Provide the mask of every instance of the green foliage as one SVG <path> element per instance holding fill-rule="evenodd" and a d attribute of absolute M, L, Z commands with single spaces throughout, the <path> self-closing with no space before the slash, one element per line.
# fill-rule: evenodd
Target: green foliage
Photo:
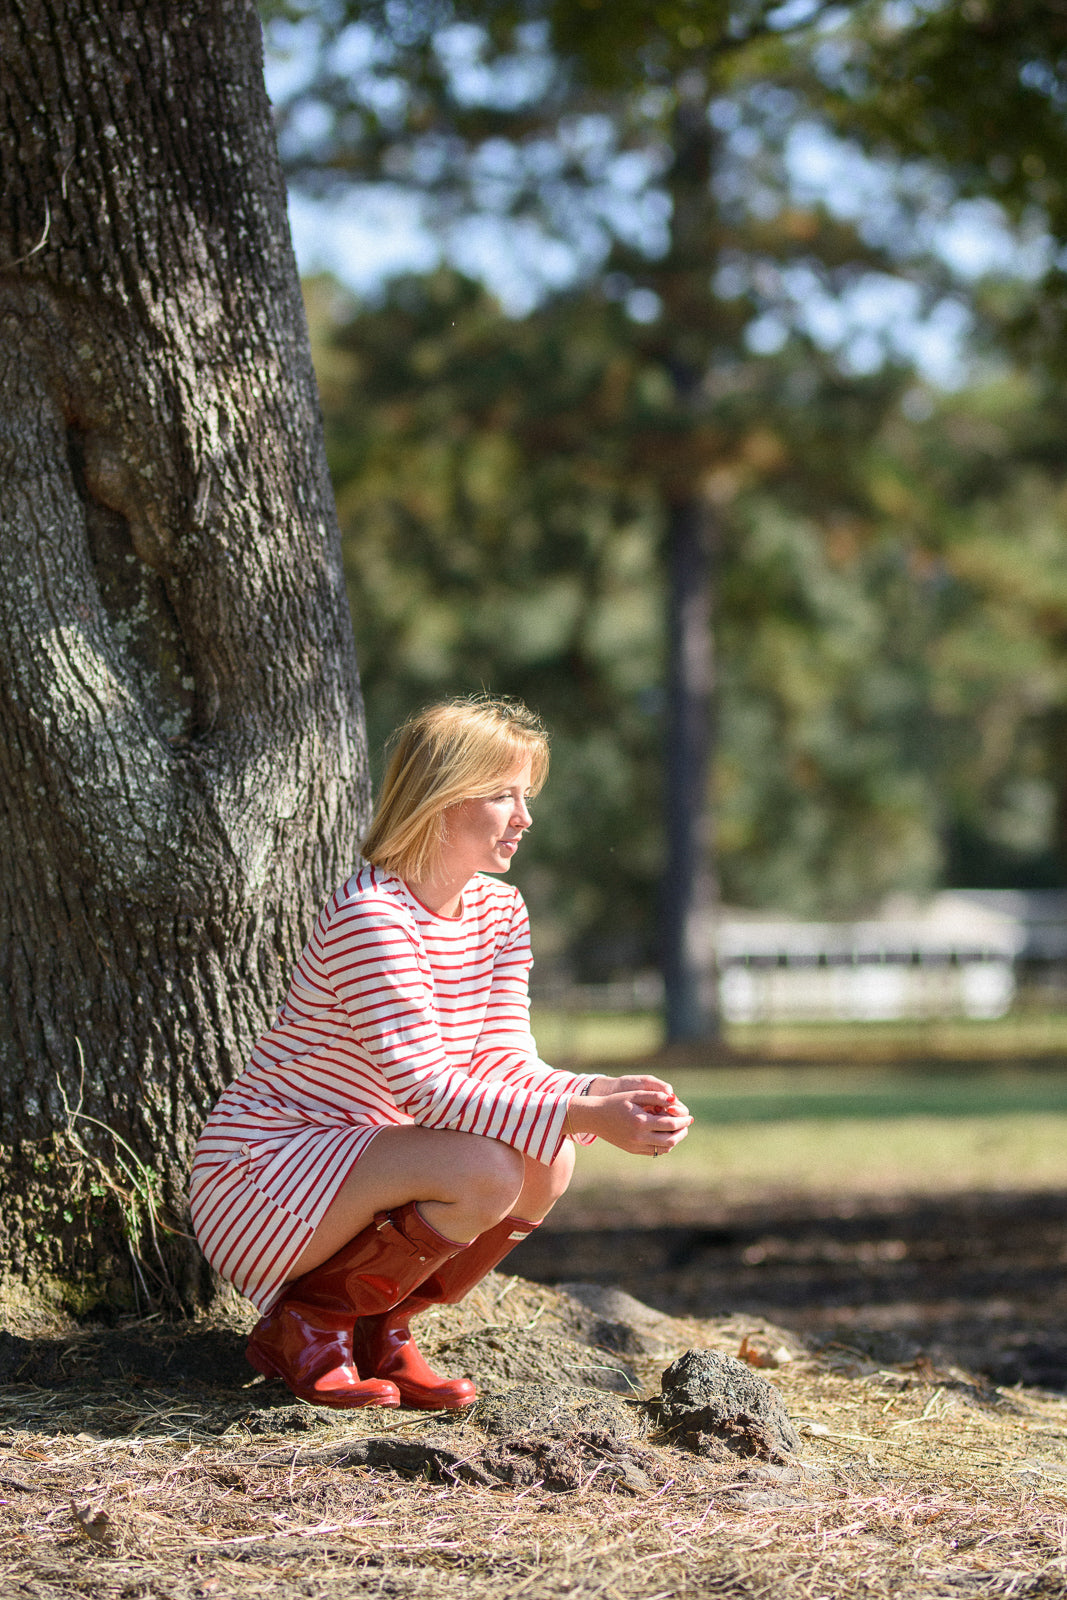
<path fill-rule="evenodd" d="M 650 957 L 660 837 L 664 534 L 671 505 L 697 500 L 710 511 L 718 569 L 719 744 L 712 789 L 724 898 L 811 912 L 853 911 L 890 891 L 952 881 L 1059 883 L 1067 848 L 1063 416 L 1052 381 L 1063 343 L 1054 253 L 1038 300 L 1023 279 L 990 278 L 969 290 L 979 349 L 1013 349 L 1027 365 L 940 400 L 892 364 L 863 378 L 805 339 L 793 272 L 831 299 L 872 271 L 912 276 L 927 303 L 960 292 L 930 242 L 957 197 L 991 196 L 1023 224 L 1061 234 L 1062 103 L 1059 22 L 1030 1 L 791 7 L 715 0 L 533 0 L 319 5 L 295 0 L 274 8 L 316 51 L 302 84 L 280 108 L 282 141 L 295 179 L 314 190 L 365 180 L 404 184 L 447 237 L 462 216 L 487 215 L 567 242 L 577 287 L 510 321 L 487 294 L 448 270 L 394 284 L 377 305 L 342 305 L 335 285 L 308 289 L 374 745 L 412 706 L 442 694 L 489 687 L 536 703 L 556 730 L 555 768 L 519 871 L 550 954 L 567 954 L 588 977 Z M 898 230 L 793 195 L 783 152 L 799 118 L 818 122 L 896 162 Z M 757 356 L 749 334 L 770 317 L 780 349 Z M 621 204 L 617 162 L 644 173 Z"/>
<path fill-rule="evenodd" d="M 1067 276 L 1062 249 L 1067 242 L 1067 39 L 1061 7 L 1036 0 L 931 0 L 901 6 L 889 0 L 860 0 L 841 14 L 841 25 L 824 47 L 794 56 L 797 78 L 819 102 L 822 115 L 854 143 L 861 143 L 898 168 L 906 163 L 931 215 L 945 214 L 955 198 L 988 202 L 1013 221 L 1023 236 L 1039 246 L 1029 283 L 978 285 L 973 302 L 980 319 L 979 338 L 1024 352 L 1028 363 L 1062 372 L 1067 361 Z"/>
<path fill-rule="evenodd" d="M 926 421 L 900 431 L 895 446 L 901 476 L 911 487 L 909 519 L 924 550 L 929 580 L 941 592 L 941 624 L 929 648 L 932 702 L 946 741 L 942 773 L 949 881 L 1043 887 L 1062 885 L 1067 852 L 1067 765 L 1064 760 L 1064 708 L 1067 703 L 1067 490 L 1060 443 L 1067 420 L 1061 399 L 1042 382 L 1013 373 L 940 401 Z"/>
<path fill-rule="evenodd" d="M 336 288 L 321 280 L 307 286 L 374 747 L 413 706 L 443 694 L 485 688 L 523 696 L 545 713 L 556 734 L 554 770 L 518 871 L 549 934 L 545 951 L 566 951 L 590 975 L 650 957 L 659 856 L 663 628 L 660 565 L 662 479 L 649 465 L 651 431 L 671 401 L 654 354 L 642 353 L 620 308 L 593 293 L 552 302 L 524 320 L 506 319 L 482 289 L 446 271 L 394 285 L 380 305 L 338 309 Z M 793 348 L 746 370 L 745 381 L 719 397 L 711 483 L 720 535 L 721 740 L 716 779 L 720 866 L 728 899 L 805 910 L 850 910 L 893 888 L 921 889 L 934 881 L 941 858 L 933 791 L 941 769 L 929 647 L 943 624 L 942 594 L 888 526 L 893 442 L 904 375 L 848 380 L 809 349 Z"/>
<path fill-rule="evenodd" d="M 540 709 L 554 731 L 553 772 L 518 872 L 537 907 L 545 954 L 596 931 L 599 963 L 633 960 L 647 939 L 649 887 L 657 868 L 656 808 L 658 730 L 652 697 L 661 678 L 657 508 L 641 480 L 629 480 L 617 461 L 616 421 L 633 386 L 633 373 L 612 334 L 623 316 L 617 307 L 557 305 L 547 317 L 512 323 L 481 289 L 445 271 L 394 285 L 385 301 L 332 329 L 323 317 L 336 293 L 323 282 L 307 286 L 373 749 L 414 706 L 442 695 L 485 690 L 522 696 Z"/>

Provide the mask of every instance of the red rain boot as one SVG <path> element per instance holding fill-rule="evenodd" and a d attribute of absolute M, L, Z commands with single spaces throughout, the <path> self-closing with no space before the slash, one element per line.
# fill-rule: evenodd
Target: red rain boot
<path fill-rule="evenodd" d="M 445 1238 L 424 1221 L 413 1202 L 389 1213 L 379 1213 L 371 1224 L 324 1263 L 294 1281 L 254 1328 L 246 1352 L 247 1360 L 265 1376 L 281 1378 L 297 1396 L 314 1404 L 343 1409 L 368 1405 L 396 1406 L 401 1402 L 396 1384 L 376 1377 L 362 1377 L 352 1354 L 351 1328 L 355 1317 L 385 1312 L 414 1290 L 430 1273 L 469 1247 Z"/>
<path fill-rule="evenodd" d="M 353 1333 L 353 1350 L 359 1369 L 395 1383 L 403 1404 L 419 1409 L 453 1409 L 468 1405 L 476 1398 L 476 1387 L 466 1378 L 446 1379 L 434 1372 L 420 1353 L 410 1332 L 409 1319 L 432 1304 L 458 1302 L 539 1224 L 510 1216 L 471 1242 L 461 1253 L 442 1263 L 405 1299 L 380 1315 L 360 1316 Z"/>

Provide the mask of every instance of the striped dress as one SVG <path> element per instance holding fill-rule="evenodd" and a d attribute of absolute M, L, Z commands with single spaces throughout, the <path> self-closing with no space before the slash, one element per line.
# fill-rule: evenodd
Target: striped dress
<path fill-rule="evenodd" d="M 336 891 L 320 914 L 274 1025 L 257 1043 L 245 1073 L 225 1091 L 202 1130 L 193 1165 L 189 1197 L 198 1241 L 212 1265 L 264 1311 L 270 1307 L 355 1162 L 382 1126 L 409 1124 L 485 1135 L 549 1165 L 562 1147 L 568 1100 L 592 1080 L 553 1069 L 538 1060 L 529 1025 L 527 984 L 531 961 L 528 917 L 518 890 L 478 874 L 464 888 L 460 916 L 446 919 L 425 908 L 398 877 L 365 866 Z"/>

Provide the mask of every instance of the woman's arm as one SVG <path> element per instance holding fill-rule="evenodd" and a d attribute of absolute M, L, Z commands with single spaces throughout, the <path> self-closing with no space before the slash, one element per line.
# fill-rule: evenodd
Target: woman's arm
<path fill-rule="evenodd" d="M 401 909 L 383 898 L 343 907 L 319 929 L 310 949 L 321 976 L 348 1016 L 353 1037 L 364 1057 L 373 1063 L 399 1107 L 424 1127 L 475 1133 L 499 1140 L 548 1165 L 554 1160 L 565 1139 L 569 1095 L 555 1087 L 543 1091 L 501 1082 L 481 1082 L 451 1063 L 441 1037 L 431 990 L 431 974 L 414 927 Z"/>
<path fill-rule="evenodd" d="M 514 897 L 507 932 L 495 955 L 487 1000 L 479 1037 L 472 1054 L 470 1073 L 481 1081 L 496 1081 L 541 1092 L 553 1092 L 568 1095 L 585 1092 L 594 1075 L 559 1070 L 540 1060 L 530 1027 L 528 983 L 532 964 L 528 912 L 518 891 L 509 891 Z"/>

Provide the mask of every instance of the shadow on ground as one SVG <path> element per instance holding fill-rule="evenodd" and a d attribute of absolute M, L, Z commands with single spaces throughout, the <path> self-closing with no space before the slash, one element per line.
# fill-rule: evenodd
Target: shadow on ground
<path fill-rule="evenodd" d="M 856 1350 L 880 1363 L 955 1366 L 986 1376 L 996 1385 L 1020 1384 L 1067 1392 L 1067 1194 L 1041 1193 L 960 1193 L 949 1198 L 880 1198 L 865 1203 L 809 1199 L 727 1207 L 713 1197 L 680 1191 L 613 1195 L 610 1204 L 582 1195 L 569 1195 L 541 1230 L 533 1235 L 508 1260 L 509 1270 L 538 1285 L 579 1283 L 621 1289 L 662 1313 L 703 1319 L 756 1318 L 792 1330 L 812 1349 L 838 1344 Z M 52 1337 L 0 1330 L 0 1383 L 32 1384 L 46 1390 L 103 1382 L 128 1388 L 156 1387 L 219 1403 L 220 1390 L 230 1391 L 218 1420 L 291 1402 L 280 1384 L 262 1387 L 243 1359 L 249 1309 L 216 1325 L 150 1322 L 108 1329 L 77 1327 Z M 503 1382 L 536 1378 L 552 1353 L 539 1349 L 539 1325 L 521 1333 L 511 1328 L 504 1342 L 465 1351 L 465 1357 L 480 1373 L 504 1364 L 497 1375 Z M 566 1329 L 624 1359 L 632 1353 L 605 1330 Z M 567 1376 L 573 1381 L 605 1383 L 584 1370 L 573 1351 Z M 495 1334 L 466 1330 L 464 1337 L 492 1344 Z M 477 1317 L 473 1302 L 460 1315 Z"/>
<path fill-rule="evenodd" d="M 626 1197 L 614 1196 L 610 1206 L 570 1195 L 546 1225 L 515 1254 L 514 1271 L 547 1284 L 578 1280 L 616 1286 L 671 1314 L 714 1318 L 736 1313 L 756 1315 L 794 1329 L 812 1343 L 847 1343 L 887 1363 L 921 1359 L 958 1364 L 986 1374 L 997 1384 L 1022 1383 L 1067 1390 L 1067 1193 L 966 1193 L 943 1198 L 776 1202 L 729 1209 L 714 1199 L 683 1192 L 658 1197 L 658 1218 L 626 1210 Z"/>

